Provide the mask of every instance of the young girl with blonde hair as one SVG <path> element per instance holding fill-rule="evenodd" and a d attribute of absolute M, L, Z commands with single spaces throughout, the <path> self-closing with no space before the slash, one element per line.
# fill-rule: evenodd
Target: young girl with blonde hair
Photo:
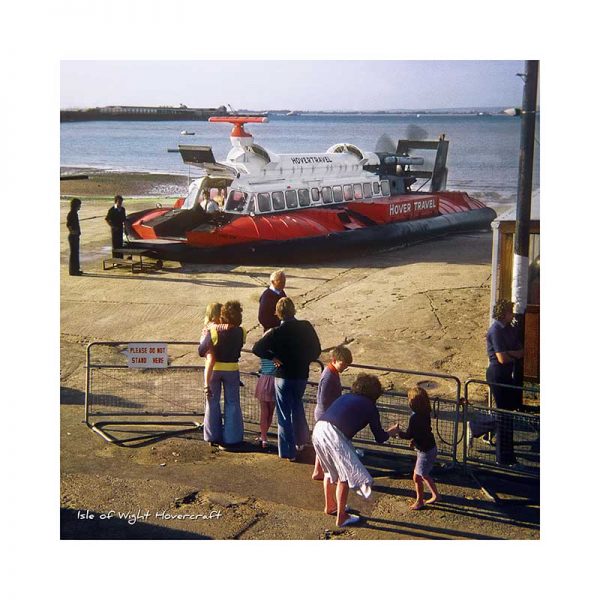
<path fill-rule="evenodd" d="M 438 500 L 439 496 L 435 483 L 430 475 L 437 455 L 437 448 L 431 425 L 431 404 L 426 390 L 420 387 L 413 387 L 408 392 L 408 400 L 410 408 L 413 412 L 409 419 L 409 423 L 406 432 L 398 431 L 397 436 L 403 439 L 411 440 L 411 447 L 416 449 L 417 457 L 413 475 L 416 492 L 416 501 L 409 507 L 414 510 L 422 509 L 425 504 L 432 504 Z M 429 500 L 424 501 L 424 492 L 423 481 L 427 485 L 432 495 Z"/>

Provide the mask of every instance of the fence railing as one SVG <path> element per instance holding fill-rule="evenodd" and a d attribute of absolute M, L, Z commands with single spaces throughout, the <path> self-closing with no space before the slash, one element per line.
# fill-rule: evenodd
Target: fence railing
<path fill-rule="evenodd" d="M 165 344 L 168 360 L 164 368 L 131 368 L 127 351 L 135 342 L 93 342 L 87 347 L 86 364 L 85 423 L 108 441 L 117 441 L 104 430 L 108 425 L 158 425 L 199 429 L 204 412 L 203 389 L 203 360 L 197 355 L 197 342 L 140 342 L 136 344 Z M 461 395 L 463 387 L 459 378 L 447 374 L 399 369 L 372 365 L 352 364 L 352 370 L 369 371 L 384 374 L 392 373 L 420 379 L 417 383 L 428 389 L 432 404 L 432 426 L 440 458 L 454 464 L 473 464 L 488 465 L 495 464 L 495 451 L 484 436 L 469 438 L 467 434 L 471 425 L 481 424 L 486 420 L 495 427 L 494 417 L 505 412 L 469 402 L 469 393 L 475 385 L 489 385 L 479 380 L 468 380 L 464 386 L 464 401 Z M 511 412 L 518 454 L 523 456 L 525 444 L 531 446 L 526 456 L 526 464 L 532 471 L 539 470 L 539 416 Z M 259 375 L 248 360 L 255 362 L 252 354 L 245 351 L 242 356 L 240 400 L 245 424 L 259 425 L 260 419 L 260 406 L 254 395 Z M 384 429 L 395 423 L 406 429 L 411 412 L 404 392 L 385 390 L 377 403 Z M 353 444 L 386 454 L 413 454 L 405 440 L 392 439 L 384 445 L 377 444 L 367 426 L 354 437 Z M 312 366 L 304 397 L 304 404 L 309 428 L 313 428 L 319 375 L 324 365 L 317 360 Z M 272 427 L 272 433 L 276 432 L 276 422 Z"/>
<path fill-rule="evenodd" d="M 469 403 L 469 395 L 474 386 L 484 386 L 489 392 L 491 383 L 475 379 L 470 379 L 465 382 L 464 430 L 468 432 L 463 441 L 463 463 L 466 467 L 470 465 L 491 466 L 504 470 L 514 470 L 514 462 L 502 464 L 499 444 L 502 444 L 502 452 L 513 452 L 520 469 L 533 475 L 539 476 L 540 464 L 540 415 L 521 411 L 505 410 Z M 499 387 L 537 394 L 539 389 L 494 383 L 493 387 Z"/>

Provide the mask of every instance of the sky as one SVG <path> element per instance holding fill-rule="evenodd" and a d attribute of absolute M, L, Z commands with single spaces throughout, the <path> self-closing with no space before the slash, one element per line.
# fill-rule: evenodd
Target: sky
<path fill-rule="evenodd" d="M 60 108 L 82 108 L 112 105 L 165 105 L 176 106 L 181 103 L 191 107 L 213 107 L 230 104 L 236 111 L 242 108 L 253 110 L 279 109 L 302 110 L 366 110 L 455 108 L 474 107 L 509 107 L 521 105 L 523 82 L 516 74 L 524 71 L 524 61 L 472 60 L 451 61 L 329 60 L 243 61 L 229 60 L 215 61 L 181 60 L 144 61 L 116 60 L 100 61 L 62 60 L 60 66 Z"/>

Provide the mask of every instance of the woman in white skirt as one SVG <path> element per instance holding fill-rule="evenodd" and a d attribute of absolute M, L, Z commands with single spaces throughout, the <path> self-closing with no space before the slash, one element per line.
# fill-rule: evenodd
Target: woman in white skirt
<path fill-rule="evenodd" d="M 336 526 L 343 527 L 355 524 L 360 520 L 359 516 L 348 513 L 346 505 L 349 489 L 355 489 L 359 495 L 367 498 L 371 495 L 372 478 L 360 460 L 351 442 L 353 436 L 369 424 L 377 443 L 383 443 L 398 432 L 398 425 L 383 431 L 376 403 L 382 392 L 382 385 L 376 376 L 360 373 L 352 385 L 351 393 L 340 396 L 324 413 L 314 427 L 312 439 L 315 450 L 324 472 L 325 513 L 336 516 Z"/>

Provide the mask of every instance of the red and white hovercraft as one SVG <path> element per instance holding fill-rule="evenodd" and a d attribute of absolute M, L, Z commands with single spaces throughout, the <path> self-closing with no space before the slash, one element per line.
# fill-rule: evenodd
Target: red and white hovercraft
<path fill-rule="evenodd" d="M 191 182 L 187 197 L 178 200 L 172 208 L 149 209 L 129 215 L 126 226 L 130 247 L 145 249 L 151 254 L 164 259 L 196 263 L 272 264 L 328 260 L 344 252 L 382 246 L 391 247 L 459 231 L 488 228 L 496 213 L 464 192 L 445 191 L 448 142 L 443 136 L 437 141 L 399 140 L 395 152 L 366 152 L 351 144 L 338 143 L 322 153 L 298 154 L 275 154 L 254 143 L 253 137 L 243 129 L 246 123 L 266 123 L 266 117 L 211 117 L 210 122 L 232 123 L 231 148 L 224 162 L 216 162 L 210 146 L 179 145 L 184 163 L 203 168 L 205 175 Z M 204 191 L 225 198 L 216 212 L 208 212 L 200 205 Z M 436 152 L 432 170 L 420 171 L 413 168 L 424 165 L 424 158 L 409 155 L 414 150 Z M 419 179 L 429 184 L 429 191 L 411 191 Z"/>

